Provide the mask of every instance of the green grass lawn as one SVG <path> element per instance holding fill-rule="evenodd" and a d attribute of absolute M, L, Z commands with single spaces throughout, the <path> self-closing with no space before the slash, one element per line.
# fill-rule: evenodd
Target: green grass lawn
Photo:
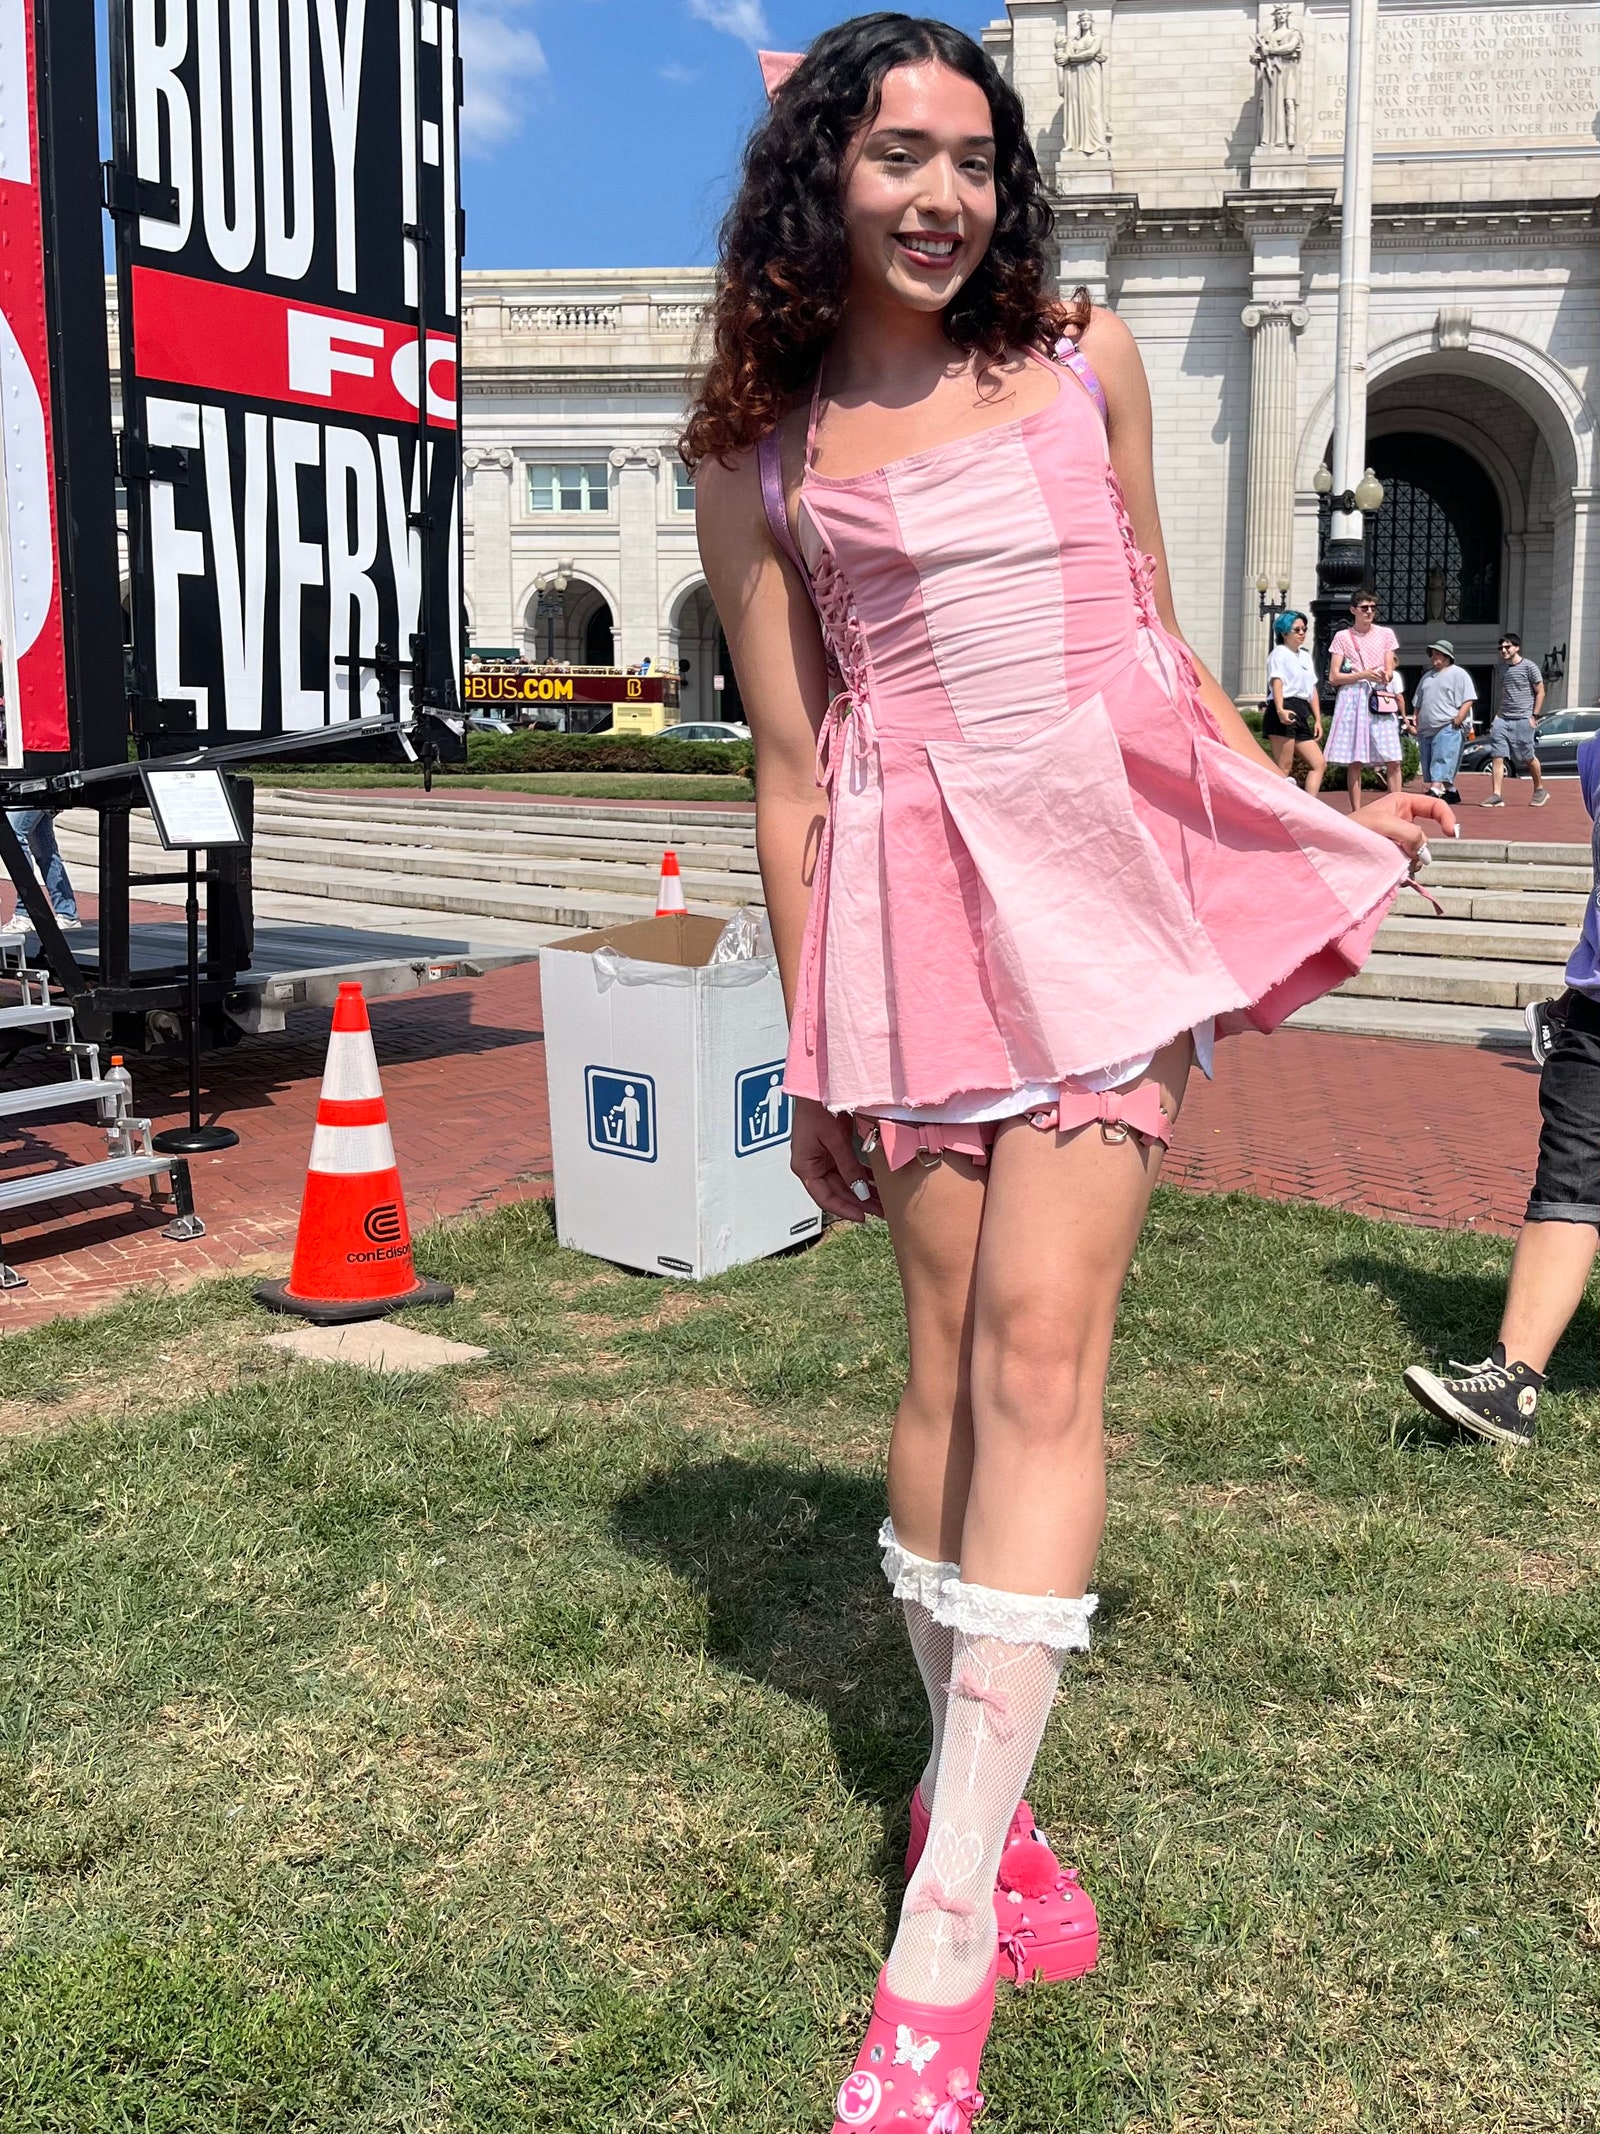
<path fill-rule="evenodd" d="M 664 801 L 723 801 L 736 805 L 753 799 L 753 785 L 745 778 L 675 774 L 558 772 L 490 774 L 463 771 L 437 775 L 432 791 L 438 795 L 468 797 L 474 790 L 489 789 L 555 796 Z M 385 788 L 422 792 L 420 771 L 364 766 L 327 767 L 303 771 L 284 771 L 252 767 L 248 773 L 259 787 L 302 787 L 338 789 Z"/>
<path fill-rule="evenodd" d="M 426 1326 L 488 1347 L 487 1363 L 422 1380 L 293 1367 L 266 1350 L 243 1284 L 212 1285 L 0 1342 L 0 1421 L 57 1427 L 13 1442 L 0 1470 L 5 1657 L 0 2122 L 6 2134 L 527 2134 L 812 2134 L 853 2051 L 898 1894 L 906 1796 L 923 1754 L 919 1690 L 872 1548 L 903 1338 L 882 1226 L 698 1287 L 636 1278 L 556 1250 L 537 1204 L 430 1236 L 423 1263 L 462 1289 Z M 1329 1212 L 1161 1194 L 1128 1292 L 1111 1396 L 1112 1498 L 1094 1655 L 1071 1663 L 1031 1796 L 1100 1902 L 1104 1956 L 1087 1982 L 1004 1997 L 984 2073 L 994 2131 L 1591 2129 L 1600 2124 L 1597 1348 L 1593 1312 L 1559 1355 L 1540 1448 L 1515 1459 L 1430 1438 L 1396 1381 L 1414 1354 L 1480 1355 L 1494 1331 L 1504 1243 L 1373 1225 Z"/>

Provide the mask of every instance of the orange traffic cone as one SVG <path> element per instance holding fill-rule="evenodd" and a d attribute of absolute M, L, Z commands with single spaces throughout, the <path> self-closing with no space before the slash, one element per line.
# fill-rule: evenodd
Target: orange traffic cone
<path fill-rule="evenodd" d="M 657 918 L 685 913 L 687 909 L 677 854 L 669 849 L 664 853 L 658 890 L 658 901 L 655 914 Z"/>
<path fill-rule="evenodd" d="M 451 1302 L 451 1287 L 418 1277 L 413 1264 L 410 1235 L 365 1002 L 359 983 L 341 983 L 335 1010 L 289 1281 L 258 1282 L 254 1293 L 263 1304 L 325 1324 L 370 1319 L 410 1305 Z"/>

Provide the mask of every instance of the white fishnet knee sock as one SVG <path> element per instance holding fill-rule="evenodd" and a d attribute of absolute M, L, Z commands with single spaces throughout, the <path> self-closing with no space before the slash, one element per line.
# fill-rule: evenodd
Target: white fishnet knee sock
<path fill-rule="evenodd" d="M 909 1886 L 887 1972 L 890 1990 L 912 2000 L 948 2006 L 968 1999 L 982 1987 L 995 1948 L 994 1881 L 1004 1843 L 1037 1756 L 1067 1650 L 1086 1649 L 1094 1600 L 1003 1594 L 955 1580 L 948 1582 L 935 1614 L 955 1631 L 948 1705 L 927 1847 Z"/>
<path fill-rule="evenodd" d="M 919 1557 L 896 1542 L 892 1521 L 884 1520 L 879 1536 L 885 1574 L 902 1606 L 907 1635 L 923 1681 L 930 1709 L 932 1747 L 919 1783 L 924 1806 L 931 1807 L 936 1786 L 951 1669 L 954 1631 L 935 1620 L 932 1610 L 944 1585 L 959 1576 L 958 1566 Z"/>

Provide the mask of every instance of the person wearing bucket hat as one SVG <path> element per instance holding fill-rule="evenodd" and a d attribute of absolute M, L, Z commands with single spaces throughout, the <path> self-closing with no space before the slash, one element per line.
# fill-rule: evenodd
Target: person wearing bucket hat
<path fill-rule="evenodd" d="M 821 1208 L 845 1219 L 886 1214 L 905 1296 L 911 1360 L 888 1451 L 883 1566 L 927 1700 L 930 1749 L 912 1806 L 911 1876 L 859 2050 L 835 2097 L 833 2134 L 965 2134 L 984 2107 L 980 2065 L 1000 1979 L 1083 1975 L 1098 1944 L 1091 1901 L 1036 1830 L 1026 1793 L 1052 1708 L 1089 1651 L 1106 1495 L 1102 1406 L 1118 1302 L 1191 1068 L 1221 1028 L 1270 1029 L 1359 966 L 1424 840 L 1454 823 L 1438 799 L 1397 794 L 1351 821 L 1282 776 L 1178 633 L 1157 511 L 1150 397 L 1136 343 L 1111 313 L 1050 292 L 1053 216 L 1019 99 L 980 44 L 946 24 L 880 11 L 825 30 L 778 86 L 726 218 L 703 377 L 679 449 L 694 470 L 701 557 L 757 738 L 757 852 L 790 1015 L 791 1164 Z"/>
<path fill-rule="evenodd" d="M 1455 781 L 1477 694 L 1470 675 L 1456 663 L 1453 642 L 1441 637 L 1427 647 L 1431 670 L 1421 678 L 1412 697 L 1422 776 L 1430 792 L 1452 805 L 1461 804 Z"/>

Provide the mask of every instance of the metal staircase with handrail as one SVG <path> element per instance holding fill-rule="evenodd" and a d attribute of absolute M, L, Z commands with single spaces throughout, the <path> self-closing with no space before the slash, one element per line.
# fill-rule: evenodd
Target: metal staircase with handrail
<path fill-rule="evenodd" d="M 0 987 L 16 991 L 16 1001 L 0 1006 L 0 1037 L 13 1032 L 21 1039 L 42 1038 L 49 1052 L 66 1061 L 66 1074 L 23 1087 L 0 1091 L 0 1136 L 11 1122 L 93 1106 L 108 1138 L 105 1160 L 0 1178 L 0 1291 L 26 1287 L 26 1279 L 4 1259 L 3 1230 L 11 1212 L 114 1187 L 150 1180 L 152 1201 L 161 1197 L 154 1182 L 165 1175 L 175 1214 L 161 1234 L 175 1240 L 189 1240 L 205 1235 L 204 1224 L 195 1212 L 187 1162 L 153 1150 L 150 1120 L 130 1113 L 124 1083 L 101 1077 L 98 1046 L 77 1038 L 72 1007 L 51 997 L 50 974 L 26 962 L 25 939 L 0 940 Z"/>

